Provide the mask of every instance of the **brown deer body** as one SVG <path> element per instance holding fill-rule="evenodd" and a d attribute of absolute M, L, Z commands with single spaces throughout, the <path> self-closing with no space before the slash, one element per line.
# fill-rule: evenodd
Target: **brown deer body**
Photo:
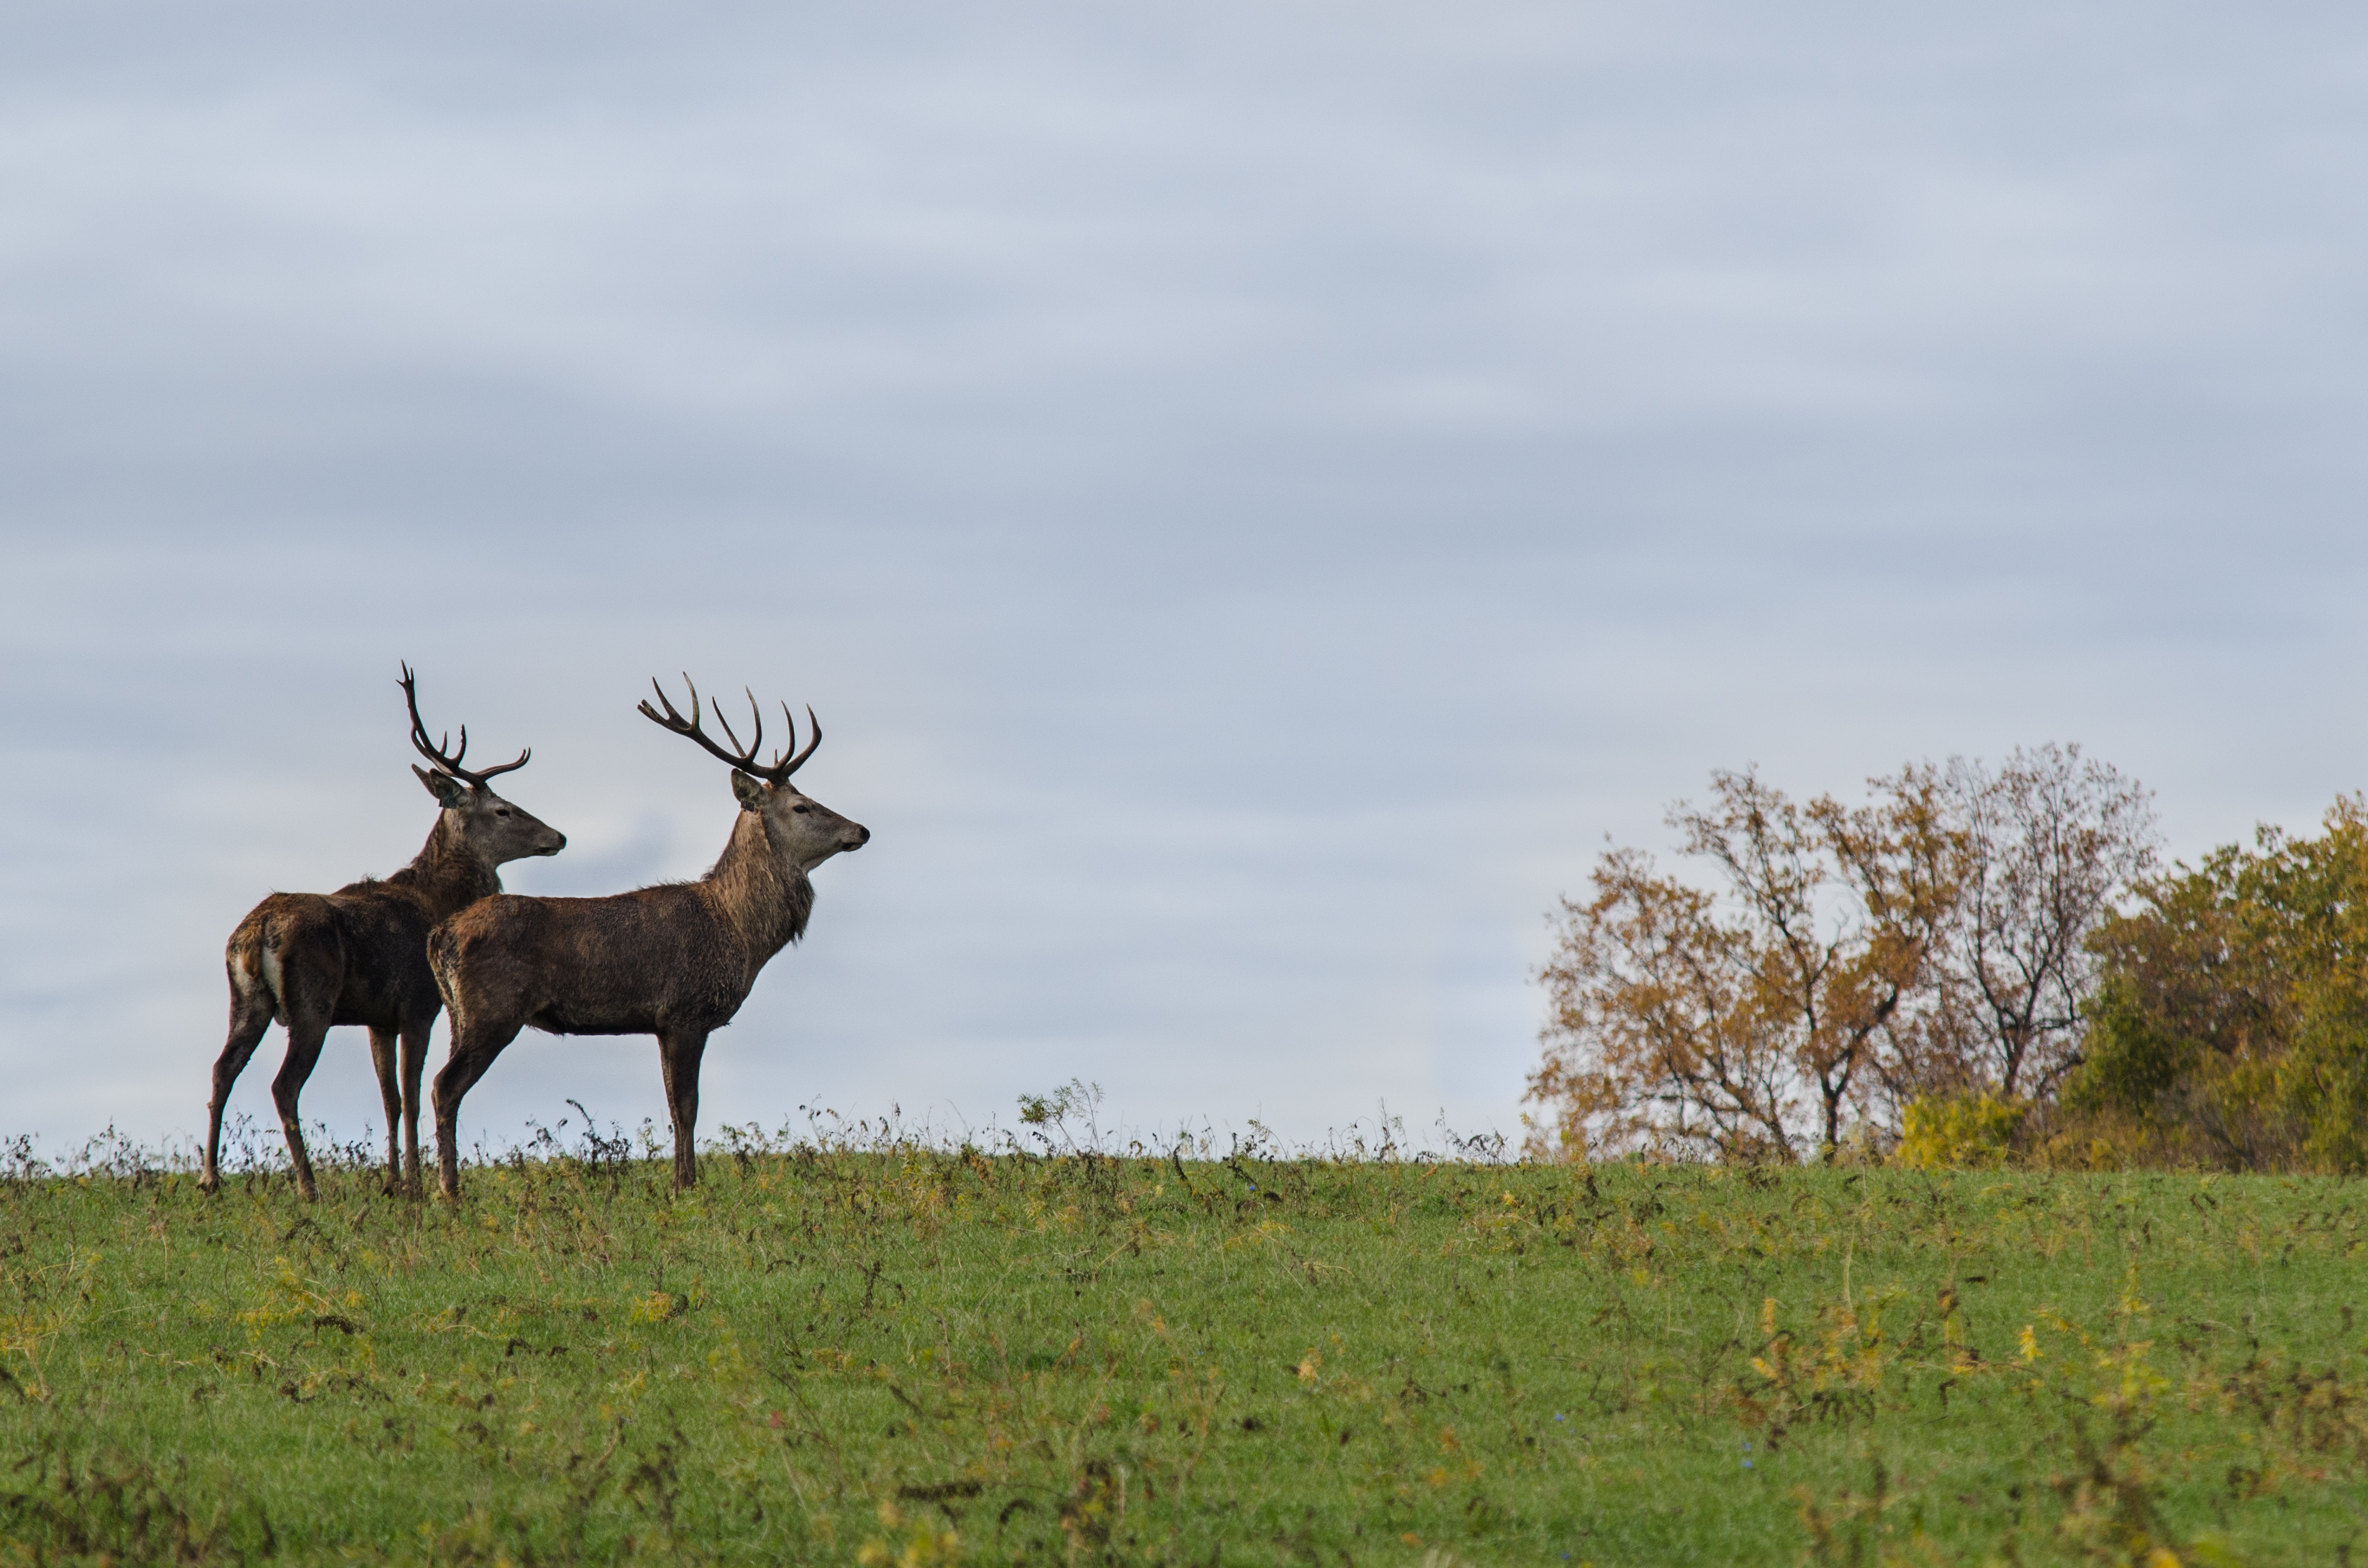
<path fill-rule="evenodd" d="M 807 872 L 836 854 L 861 847 L 871 832 L 799 792 L 788 779 L 820 743 L 818 723 L 805 750 L 796 754 L 793 721 L 789 749 L 760 767 L 761 720 L 746 752 L 723 750 L 700 731 L 696 687 L 688 721 L 660 694 L 664 715 L 643 701 L 639 711 L 730 764 L 741 811 L 725 850 L 704 879 L 650 887 L 604 898 L 493 897 L 440 924 L 429 937 L 429 961 L 450 1015 L 450 1050 L 432 1085 L 441 1189 L 458 1196 L 457 1116 L 461 1098 L 524 1028 L 564 1035 L 655 1035 L 675 1141 L 675 1187 L 679 1190 L 696 1184 L 695 1134 L 700 1062 L 709 1035 L 733 1019 L 768 960 L 803 933 L 814 894 Z"/>
<path fill-rule="evenodd" d="M 402 682 L 411 711 L 414 744 L 435 768 L 413 768 L 444 810 L 413 863 L 383 880 L 363 879 L 329 894 L 273 893 L 248 914 L 231 937 L 224 955 L 232 994 L 229 1038 L 214 1067 L 201 1189 L 217 1189 L 222 1122 L 233 1085 L 274 1020 L 286 1026 L 289 1050 L 272 1089 L 301 1192 L 315 1199 L 316 1185 L 298 1119 L 299 1098 L 331 1027 L 366 1026 L 388 1120 L 389 1188 L 405 1182 L 419 1187 L 418 1088 L 431 1026 L 442 1004 L 427 960 L 427 937 L 437 923 L 501 888 L 496 867 L 513 858 L 556 854 L 565 837 L 493 792 L 486 779 L 524 765 L 529 756 L 477 773 L 461 767 L 468 737 L 450 757 L 428 743 L 416 709 L 415 678 L 406 665 Z"/>

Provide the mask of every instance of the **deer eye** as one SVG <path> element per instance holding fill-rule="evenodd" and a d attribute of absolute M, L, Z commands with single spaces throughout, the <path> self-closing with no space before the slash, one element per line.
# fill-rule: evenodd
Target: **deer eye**
<path fill-rule="evenodd" d="M 807 814 L 810 809 L 808 805 L 801 803 L 792 808 L 793 814 Z"/>
<path fill-rule="evenodd" d="M 497 816 L 505 818 L 511 816 L 513 812 L 507 808 L 500 808 L 494 813 Z"/>

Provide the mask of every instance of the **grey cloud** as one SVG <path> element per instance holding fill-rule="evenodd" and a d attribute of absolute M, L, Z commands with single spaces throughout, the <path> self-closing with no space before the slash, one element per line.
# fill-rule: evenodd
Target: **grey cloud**
<path fill-rule="evenodd" d="M 812 939 L 779 963 L 715 1055 L 731 1103 L 772 1120 L 812 1093 L 848 1109 L 957 1102 L 974 1116 L 1072 1074 L 1101 1079 L 1138 1120 L 1258 1115 L 1302 1134 L 1390 1103 L 1508 1126 L 1531 1053 L 1543 909 L 1581 881 L 1604 835 L 1657 843 L 1660 803 L 1746 760 L 1804 789 L 1840 788 L 1910 756 L 2077 738 L 2155 784 L 2181 849 L 2314 813 L 2361 766 L 2342 715 L 2360 665 L 2360 158 L 2364 24 L 2332 6 L 2240 18 L 2207 8 L 2023 6 L 1939 17 L 1855 8 L 1228 6 L 1144 14 L 965 8 L 213 7 L 24 6 L 0 25 L 0 1041 L 13 1130 L 189 1129 L 220 1029 L 219 942 L 256 896 L 398 866 L 427 830 L 391 689 L 397 657 L 420 664 L 427 705 L 495 746 L 535 745 L 517 795 L 575 841 L 513 887 L 578 893 L 701 869 L 732 811 L 717 770 L 631 715 L 652 674 L 814 703 L 829 731 L 814 787 L 881 836 L 826 872 Z M 629 1120 L 660 1103 L 643 1044 L 541 1041 L 504 1061 L 470 1111 L 501 1131 L 573 1094 Z M 356 1129 L 375 1108 L 358 1043 L 333 1044 L 313 1107 Z"/>

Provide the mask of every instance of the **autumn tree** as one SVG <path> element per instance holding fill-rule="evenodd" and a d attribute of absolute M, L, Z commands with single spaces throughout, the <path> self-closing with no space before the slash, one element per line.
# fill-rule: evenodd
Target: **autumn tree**
<path fill-rule="evenodd" d="M 1641 1149 L 1725 1158 L 1798 1160 L 1837 1147 L 1853 1125 L 1896 1132 L 1912 1104 L 1975 1093 L 2013 1107 L 2048 1098 L 2082 1059 L 2105 951 L 2094 944 L 2154 863 L 2155 828 L 2147 793 L 2070 745 L 2015 751 L 1995 772 L 1975 762 L 1915 765 L 1870 782 L 1868 803 L 1853 807 L 1827 795 L 1798 804 L 1751 772 L 1716 774 L 1707 805 L 1676 804 L 1667 816 L 1687 857 L 1712 874 L 1702 882 L 1664 874 L 1644 852 L 1614 847 L 1599 863 L 1589 901 L 1562 903 L 1556 950 L 1539 974 L 1551 994 L 1544 1057 L 1525 1097 L 1549 1113 L 1532 1148 Z"/>
<path fill-rule="evenodd" d="M 1730 1159 L 1795 1160 L 1836 1147 L 1872 1091 L 1884 1028 L 1923 977 L 1955 900 L 1961 849 L 1947 822 L 1942 779 L 1930 767 L 1877 781 L 1873 804 L 1852 809 L 1827 796 L 1799 805 L 1750 772 L 1715 774 L 1708 806 L 1674 805 L 1668 821 L 1721 883 L 1716 893 L 1666 876 L 1642 852 L 1614 848 L 1600 859 L 1588 903 L 1563 902 L 1556 953 L 1541 972 L 1553 1002 L 1544 1058 L 1524 1097 L 1547 1108 L 1561 1143 L 1583 1149 L 1645 1148 Z"/>
<path fill-rule="evenodd" d="M 2094 993 L 2100 960 L 2089 941 L 2155 864 L 2156 828 L 2149 793 L 2104 763 L 2083 757 L 2078 747 L 2049 745 L 2012 753 L 1993 775 L 1978 762 L 1951 761 L 1940 794 L 1963 854 L 1958 895 L 1935 973 L 1934 994 L 1952 1017 L 1946 1032 L 1964 1052 L 1961 1076 L 2009 1100 L 2047 1098 L 2078 1059 L 2087 1002 Z"/>

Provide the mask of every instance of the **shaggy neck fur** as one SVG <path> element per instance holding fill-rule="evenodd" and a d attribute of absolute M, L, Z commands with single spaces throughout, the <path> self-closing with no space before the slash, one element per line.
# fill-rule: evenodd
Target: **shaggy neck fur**
<path fill-rule="evenodd" d="M 701 885 L 722 918 L 734 929 L 747 949 L 752 971 L 803 933 L 814 902 L 814 889 L 804 871 L 774 850 L 760 814 L 744 810 L 737 818 L 729 845 Z"/>
<path fill-rule="evenodd" d="M 450 812 L 443 812 L 418 856 L 410 865 L 388 877 L 387 883 L 418 889 L 440 917 L 455 913 L 477 900 L 503 891 L 497 869 L 472 848 L 453 823 Z"/>

